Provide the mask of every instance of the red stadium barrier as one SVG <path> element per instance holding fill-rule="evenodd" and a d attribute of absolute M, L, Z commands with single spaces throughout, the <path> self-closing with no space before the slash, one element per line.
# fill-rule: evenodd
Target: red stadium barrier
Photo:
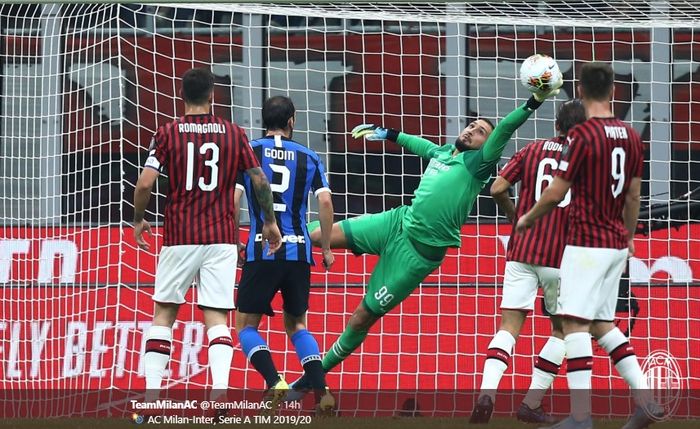
<path fill-rule="evenodd" d="M 0 238 L 2 257 L 0 261 L 0 283 L 8 282 L 25 284 L 64 283 L 88 285 L 153 284 L 157 256 L 162 243 L 158 228 L 154 228 L 155 237 L 148 237 L 155 253 L 137 251 L 130 228 L 123 229 L 106 227 L 84 228 L 17 228 L 5 228 Z M 630 266 L 632 282 L 638 284 L 700 283 L 700 223 L 675 229 L 655 231 L 648 236 L 636 238 L 636 253 Z M 456 248 L 449 252 L 439 272 L 429 276 L 425 284 L 466 285 L 472 284 L 489 285 L 500 284 L 505 263 L 505 248 L 510 232 L 510 225 L 470 224 L 462 228 L 464 256 L 457 258 Z M 319 267 L 315 267 L 312 282 L 318 284 L 344 285 L 351 284 L 364 285 L 375 261 L 373 257 L 362 258 L 346 253 L 344 257 L 337 257 L 333 271 L 327 274 Z M 247 234 L 243 231 L 243 241 Z"/>
<path fill-rule="evenodd" d="M 12 259 L 0 258 L 0 272 L 8 281 L 0 291 L 2 314 L 0 321 L 1 354 L 0 379 L 5 387 L 64 388 L 143 387 L 143 379 L 138 376 L 144 329 L 148 327 L 152 313 L 151 296 L 155 256 L 134 249 L 130 229 L 104 228 L 9 228 L 0 242 L 0 249 Z M 330 374 L 329 382 L 344 388 L 372 387 L 449 389 L 459 385 L 476 386 L 486 347 L 494 332 L 499 276 L 503 269 L 504 247 L 496 233 L 506 235 L 508 227 L 465 225 L 463 247 L 482 256 L 447 259 L 441 278 L 433 274 L 425 285 L 382 321 L 381 335 L 371 334 L 362 349 L 363 357 L 353 356 L 344 363 L 341 372 Z M 700 349 L 700 319 L 691 311 L 700 300 L 700 287 L 666 283 L 669 277 L 690 276 L 688 280 L 697 282 L 700 271 L 700 248 L 689 244 L 700 235 L 700 224 L 669 232 L 658 232 L 637 241 L 639 262 L 649 267 L 667 266 L 672 272 L 653 271 L 650 283 L 631 287 L 641 307 L 631 334 L 638 353 L 642 357 L 658 349 L 670 352 L 677 360 L 687 388 L 700 389 L 700 368 L 691 351 Z M 348 315 L 359 303 L 362 293 L 353 284 L 361 284 L 372 263 L 347 254 L 327 277 L 330 283 L 347 284 L 347 287 L 316 288 L 312 291 L 309 327 L 318 332 L 321 348 L 326 350 L 343 330 Z M 205 385 L 206 342 L 199 312 L 191 303 L 182 307 L 175 331 L 175 349 L 170 370 L 177 386 Z M 527 388 L 533 352 L 542 346 L 549 325 L 544 318 L 538 318 L 522 332 L 526 339 L 536 330 L 538 337 L 518 343 L 512 376 L 504 377 L 503 388 Z M 613 374 L 609 360 L 598 350 L 594 388 L 624 388 L 624 383 Z M 243 353 L 235 353 L 232 386 L 262 388 L 260 377 L 244 377 L 242 373 L 247 366 Z M 284 351 L 287 344 L 279 317 L 270 320 L 269 342 Z M 300 370 L 293 351 L 274 354 L 284 372 Z M 619 317 L 625 330 L 628 322 L 626 314 Z M 320 281 L 326 276 L 317 271 L 313 279 Z M 676 265 L 658 263 L 673 257 Z M 565 388 L 565 381 L 561 378 L 554 386 Z M 119 277 L 126 285 L 118 287 Z M 39 285 L 38 278 L 49 282 Z"/>

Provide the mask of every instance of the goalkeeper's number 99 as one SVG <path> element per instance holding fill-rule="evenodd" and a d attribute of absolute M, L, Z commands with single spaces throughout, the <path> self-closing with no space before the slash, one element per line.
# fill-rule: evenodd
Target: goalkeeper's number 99
<path fill-rule="evenodd" d="M 388 290 L 386 286 L 382 286 L 376 293 L 375 291 L 374 297 L 379 303 L 380 307 L 384 307 L 387 305 L 394 299 L 394 295 L 389 293 L 388 294 Z"/>

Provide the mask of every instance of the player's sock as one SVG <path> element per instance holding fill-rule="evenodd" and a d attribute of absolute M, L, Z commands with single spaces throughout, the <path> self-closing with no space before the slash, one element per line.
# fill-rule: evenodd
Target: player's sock
<path fill-rule="evenodd" d="M 171 349 L 172 335 L 172 328 L 164 326 L 151 326 L 148 330 L 145 346 L 144 361 L 144 370 L 146 382 L 146 402 L 157 399 L 161 384 L 165 374 L 165 369 L 169 361 Z"/>
<path fill-rule="evenodd" d="M 233 343 L 229 328 L 223 324 L 212 326 L 207 332 L 207 336 L 209 340 L 208 355 L 208 359 L 212 380 L 212 388 L 211 399 L 215 399 L 228 388 L 229 376 L 233 354 Z"/>
<path fill-rule="evenodd" d="M 307 228 L 309 233 L 310 233 L 320 227 L 320 221 L 316 220 L 307 223 Z"/>
<path fill-rule="evenodd" d="M 295 348 L 296 352 L 304 371 L 308 378 L 313 389 L 321 389 L 325 388 L 325 377 L 321 361 L 320 353 L 318 345 L 314 337 L 310 334 L 308 330 L 303 329 L 292 335 L 291 340 Z"/>
<path fill-rule="evenodd" d="M 239 338 L 243 351 L 254 368 L 262 375 L 266 382 L 268 387 L 273 387 L 279 379 L 279 375 L 272 360 L 268 345 L 266 343 L 255 328 L 251 327 L 245 327 L 239 334 Z"/>
<path fill-rule="evenodd" d="M 616 327 L 614 328 L 598 340 L 599 345 L 604 348 L 611 358 L 618 372 L 623 378 L 635 393 L 635 399 L 642 405 L 646 405 L 651 399 L 648 394 L 649 387 L 638 361 L 633 347 L 629 342 L 627 337 Z"/>
<path fill-rule="evenodd" d="M 567 335 L 565 339 L 567 362 L 567 376 L 568 386 L 571 393 L 571 407 L 572 415 L 576 421 L 581 421 L 590 417 L 591 409 L 590 395 L 593 359 L 592 358 L 592 346 L 589 332 L 576 332 Z"/>
<path fill-rule="evenodd" d="M 489 395 L 494 402 L 497 389 L 503 374 L 507 368 L 511 353 L 516 340 L 508 331 L 503 330 L 499 330 L 494 337 L 488 346 L 487 357 L 484 366 L 480 395 Z"/>
<path fill-rule="evenodd" d="M 356 331 L 348 325 L 345 330 L 331 347 L 324 357 L 322 362 L 324 371 L 328 372 L 349 356 L 354 350 L 360 346 L 365 339 L 369 331 Z"/>
<path fill-rule="evenodd" d="M 523 402 L 528 405 L 531 409 L 536 409 L 541 405 L 541 401 L 544 395 L 551 385 L 559 370 L 564 357 L 566 353 L 565 341 L 561 339 L 551 336 L 541 350 L 540 354 L 536 358 L 531 384 Z"/>

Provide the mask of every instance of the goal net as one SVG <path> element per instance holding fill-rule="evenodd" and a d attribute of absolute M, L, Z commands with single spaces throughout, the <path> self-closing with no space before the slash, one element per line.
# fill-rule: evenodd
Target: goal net
<path fill-rule="evenodd" d="M 151 252 L 137 250 L 132 234 L 133 190 L 155 128 L 184 112 L 178 93 L 182 74 L 191 67 L 206 66 L 216 75 L 213 113 L 241 124 L 251 139 L 262 136 L 261 106 L 269 95 L 290 95 L 298 111 L 294 138 L 320 154 L 326 166 L 338 220 L 409 204 L 426 164 L 394 144 L 351 139 L 348 131 L 360 123 L 375 123 L 425 137 L 438 144 L 451 143 L 472 118 L 485 117 L 497 121 L 530 96 L 516 78 L 521 61 L 535 52 L 555 57 L 566 79 L 561 95 L 543 105 L 513 136 L 500 165 L 532 139 L 554 137 L 555 107 L 575 95 L 574 81 L 582 63 L 593 59 L 612 63 L 616 74 L 614 112 L 640 132 L 645 143 L 643 208 L 634 256 L 621 286 L 616 323 L 629 335 L 640 359 L 646 359 L 650 382 L 672 399 L 677 415 L 692 416 L 693 389 L 700 389 L 700 318 L 700 232 L 697 189 L 700 185 L 700 118 L 695 104 L 700 101 L 699 6 L 692 2 L 588 2 L 357 3 L 113 5 L 0 5 L 0 306 L 0 390 L 50 389 L 76 402 L 82 390 L 117 392 L 144 389 L 142 352 L 153 309 L 151 298 L 161 236 L 167 177 L 158 183 L 146 217 L 155 227 Z M 408 299 L 378 322 L 361 348 L 328 376 L 329 386 L 342 392 L 370 392 L 339 403 L 342 415 L 398 415 L 419 406 L 421 415 L 464 416 L 471 411 L 488 345 L 499 324 L 498 311 L 510 225 L 496 207 L 485 188 L 463 229 L 461 249 L 450 249 L 443 264 Z M 362 297 L 376 258 L 336 251 L 336 264 L 328 274 L 316 266 L 313 271 L 308 325 L 324 353 L 338 337 Z M 210 385 L 206 355 L 207 339 L 193 289 L 179 312 L 166 386 L 175 389 L 203 389 Z M 548 337 L 549 325 L 539 301 L 527 321 L 501 385 L 496 411 L 513 412 L 528 385 L 534 358 Z M 610 397 L 627 397 L 627 388 L 603 350 L 595 349 L 594 386 L 605 416 L 627 415 L 629 403 L 618 407 Z M 281 300 L 274 300 L 277 315 L 260 325 L 280 372 L 291 382 L 302 372 L 280 318 Z M 263 381 L 236 346 L 230 384 L 237 389 L 263 389 Z M 75 414 L 77 404 L 42 411 L 51 415 Z M 10 397 L 2 400 L 4 415 L 17 415 Z M 567 390 L 565 376 L 554 381 L 555 393 Z M 566 413 L 565 405 L 552 400 L 553 411 Z M 398 392 L 387 401 L 377 391 Z M 449 400 L 435 400 L 437 391 Z"/>

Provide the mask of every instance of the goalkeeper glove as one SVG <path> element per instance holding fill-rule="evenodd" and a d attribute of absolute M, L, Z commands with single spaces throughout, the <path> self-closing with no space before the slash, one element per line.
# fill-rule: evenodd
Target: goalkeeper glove
<path fill-rule="evenodd" d="M 373 124 L 362 124 L 357 126 L 352 129 L 351 134 L 353 138 L 358 139 L 363 137 L 367 140 L 371 141 L 386 140 L 388 131 L 387 129 L 377 126 Z"/>
<path fill-rule="evenodd" d="M 556 96 L 560 91 L 560 89 L 563 84 L 563 77 L 561 76 L 561 72 L 559 72 L 559 78 L 555 80 L 555 84 L 551 87 L 546 90 L 540 91 L 533 93 L 533 96 L 537 102 L 544 102 L 548 98 Z"/>

